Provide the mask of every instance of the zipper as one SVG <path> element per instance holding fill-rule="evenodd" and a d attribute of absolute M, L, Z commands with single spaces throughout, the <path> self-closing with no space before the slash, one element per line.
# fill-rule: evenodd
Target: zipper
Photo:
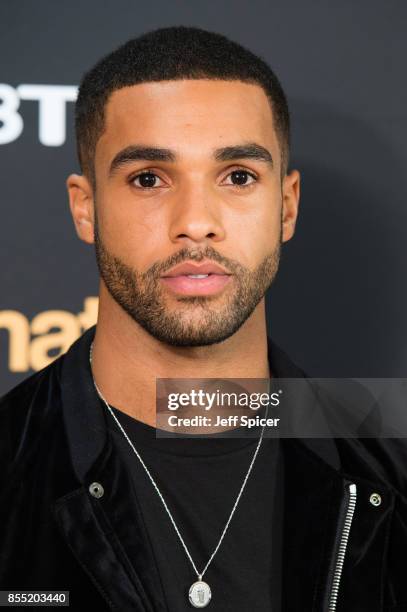
<path fill-rule="evenodd" d="M 337 602 L 343 566 L 347 548 L 350 531 L 356 505 L 357 493 L 357 489 L 356 484 L 352 483 L 348 485 L 348 493 L 346 505 L 345 516 L 343 524 L 335 563 L 331 589 L 328 602 L 328 612 L 335 612 L 337 608 Z"/>

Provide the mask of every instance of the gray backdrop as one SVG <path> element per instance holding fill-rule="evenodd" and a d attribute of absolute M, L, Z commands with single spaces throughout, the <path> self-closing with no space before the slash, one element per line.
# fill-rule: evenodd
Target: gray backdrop
<path fill-rule="evenodd" d="M 83 72 L 103 55 L 132 36 L 157 27 L 171 25 L 194 25 L 226 34 L 264 57 L 278 74 L 289 98 L 293 128 L 292 165 L 302 172 L 302 198 L 296 237 L 284 245 L 280 272 L 267 297 L 269 333 L 310 375 L 336 377 L 404 377 L 407 369 L 406 333 L 407 292 L 406 257 L 407 227 L 406 187 L 407 87 L 405 78 L 407 50 L 407 4 L 400 0 L 330 1 L 323 0 L 267 1 L 152 1 L 148 3 L 126 0 L 102 1 L 4 0 L 0 3 L 0 82 L 7 86 L 0 89 L 1 222 L 0 227 L 1 283 L 0 306 L 0 395 L 66 348 L 78 333 L 90 324 L 95 312 L 95 300 L 89 300 L 84 311 L 84 299 L 97 296 L 98 280 L 93 248 L 78 241 L 70 216 L 65 187 L 66 175 L 78 170 L 73 133 L 73 103 L 67 101 Z M 49 86 L 71 86 L 62 90 Z"/>

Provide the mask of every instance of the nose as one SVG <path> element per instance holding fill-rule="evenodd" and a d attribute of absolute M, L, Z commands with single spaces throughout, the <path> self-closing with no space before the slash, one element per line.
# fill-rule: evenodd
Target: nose
<path fill-rule="evenodd" d="M 225 230 L 222 220 L 222 209 L 220 197 L 215 194 L 213 190 L 207 189 L 202 185 L 191 185 L 186 185 L 175 195 L 176 201 L 171 208 L 169 228 L 169 236 L 172 241 L 189 247 L 198 244 L 203 244 L 209 242 L 216 242 L 224 240 L 225 236 Z"/>

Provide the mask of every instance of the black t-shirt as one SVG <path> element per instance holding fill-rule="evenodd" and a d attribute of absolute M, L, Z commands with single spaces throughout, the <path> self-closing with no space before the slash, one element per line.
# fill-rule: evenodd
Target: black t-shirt
<path fill-rule="evenodd" d="M 155 428 L 145 424 L 114 408 L 114 413 L 145 463 L 162 494 L 198 570 L 203 570 L 218 542 L 236 500 L 256 448 L 258 437 L 243 438 L 236 436 L 236 431 L 229 437 L 212 436 L 194 439 L 179 435 L 175 438 L 157 438 Z M 213 612 L 280 612 L 282 504 L 283 461 L 278 439 L 264 437 L 250 476 L 220 547 L 202 578 L 211 587 L 212 597 L 207 609 Z M 152 548 L 169 612 L 189 611 L 194 608 L 189 601 L 188 590 L 197 577 L 160 498 L 137 457 L 112 416 L 103 404 L 112 438 L 132 477 L 135 495 L 142 514 L 146 535 Z"/>

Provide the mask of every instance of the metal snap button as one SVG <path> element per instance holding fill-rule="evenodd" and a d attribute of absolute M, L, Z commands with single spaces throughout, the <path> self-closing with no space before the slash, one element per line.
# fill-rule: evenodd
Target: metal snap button
<path fill-rule="evenodd" d="M 370 497 L 370 503 L 374 506 L 380 506 L 380 505 L 382 501 L 380 494 L 376 493 L 372 493 Z"/>
<path fill-rule="evenodd" d="M 102 485 L 101 484 L 97 482 L 93 482 L 89 487 L 89 491 L 92 496 L 96 498 L 100 498 L 102 497 L 104 493 L 104 489 Z"/>

